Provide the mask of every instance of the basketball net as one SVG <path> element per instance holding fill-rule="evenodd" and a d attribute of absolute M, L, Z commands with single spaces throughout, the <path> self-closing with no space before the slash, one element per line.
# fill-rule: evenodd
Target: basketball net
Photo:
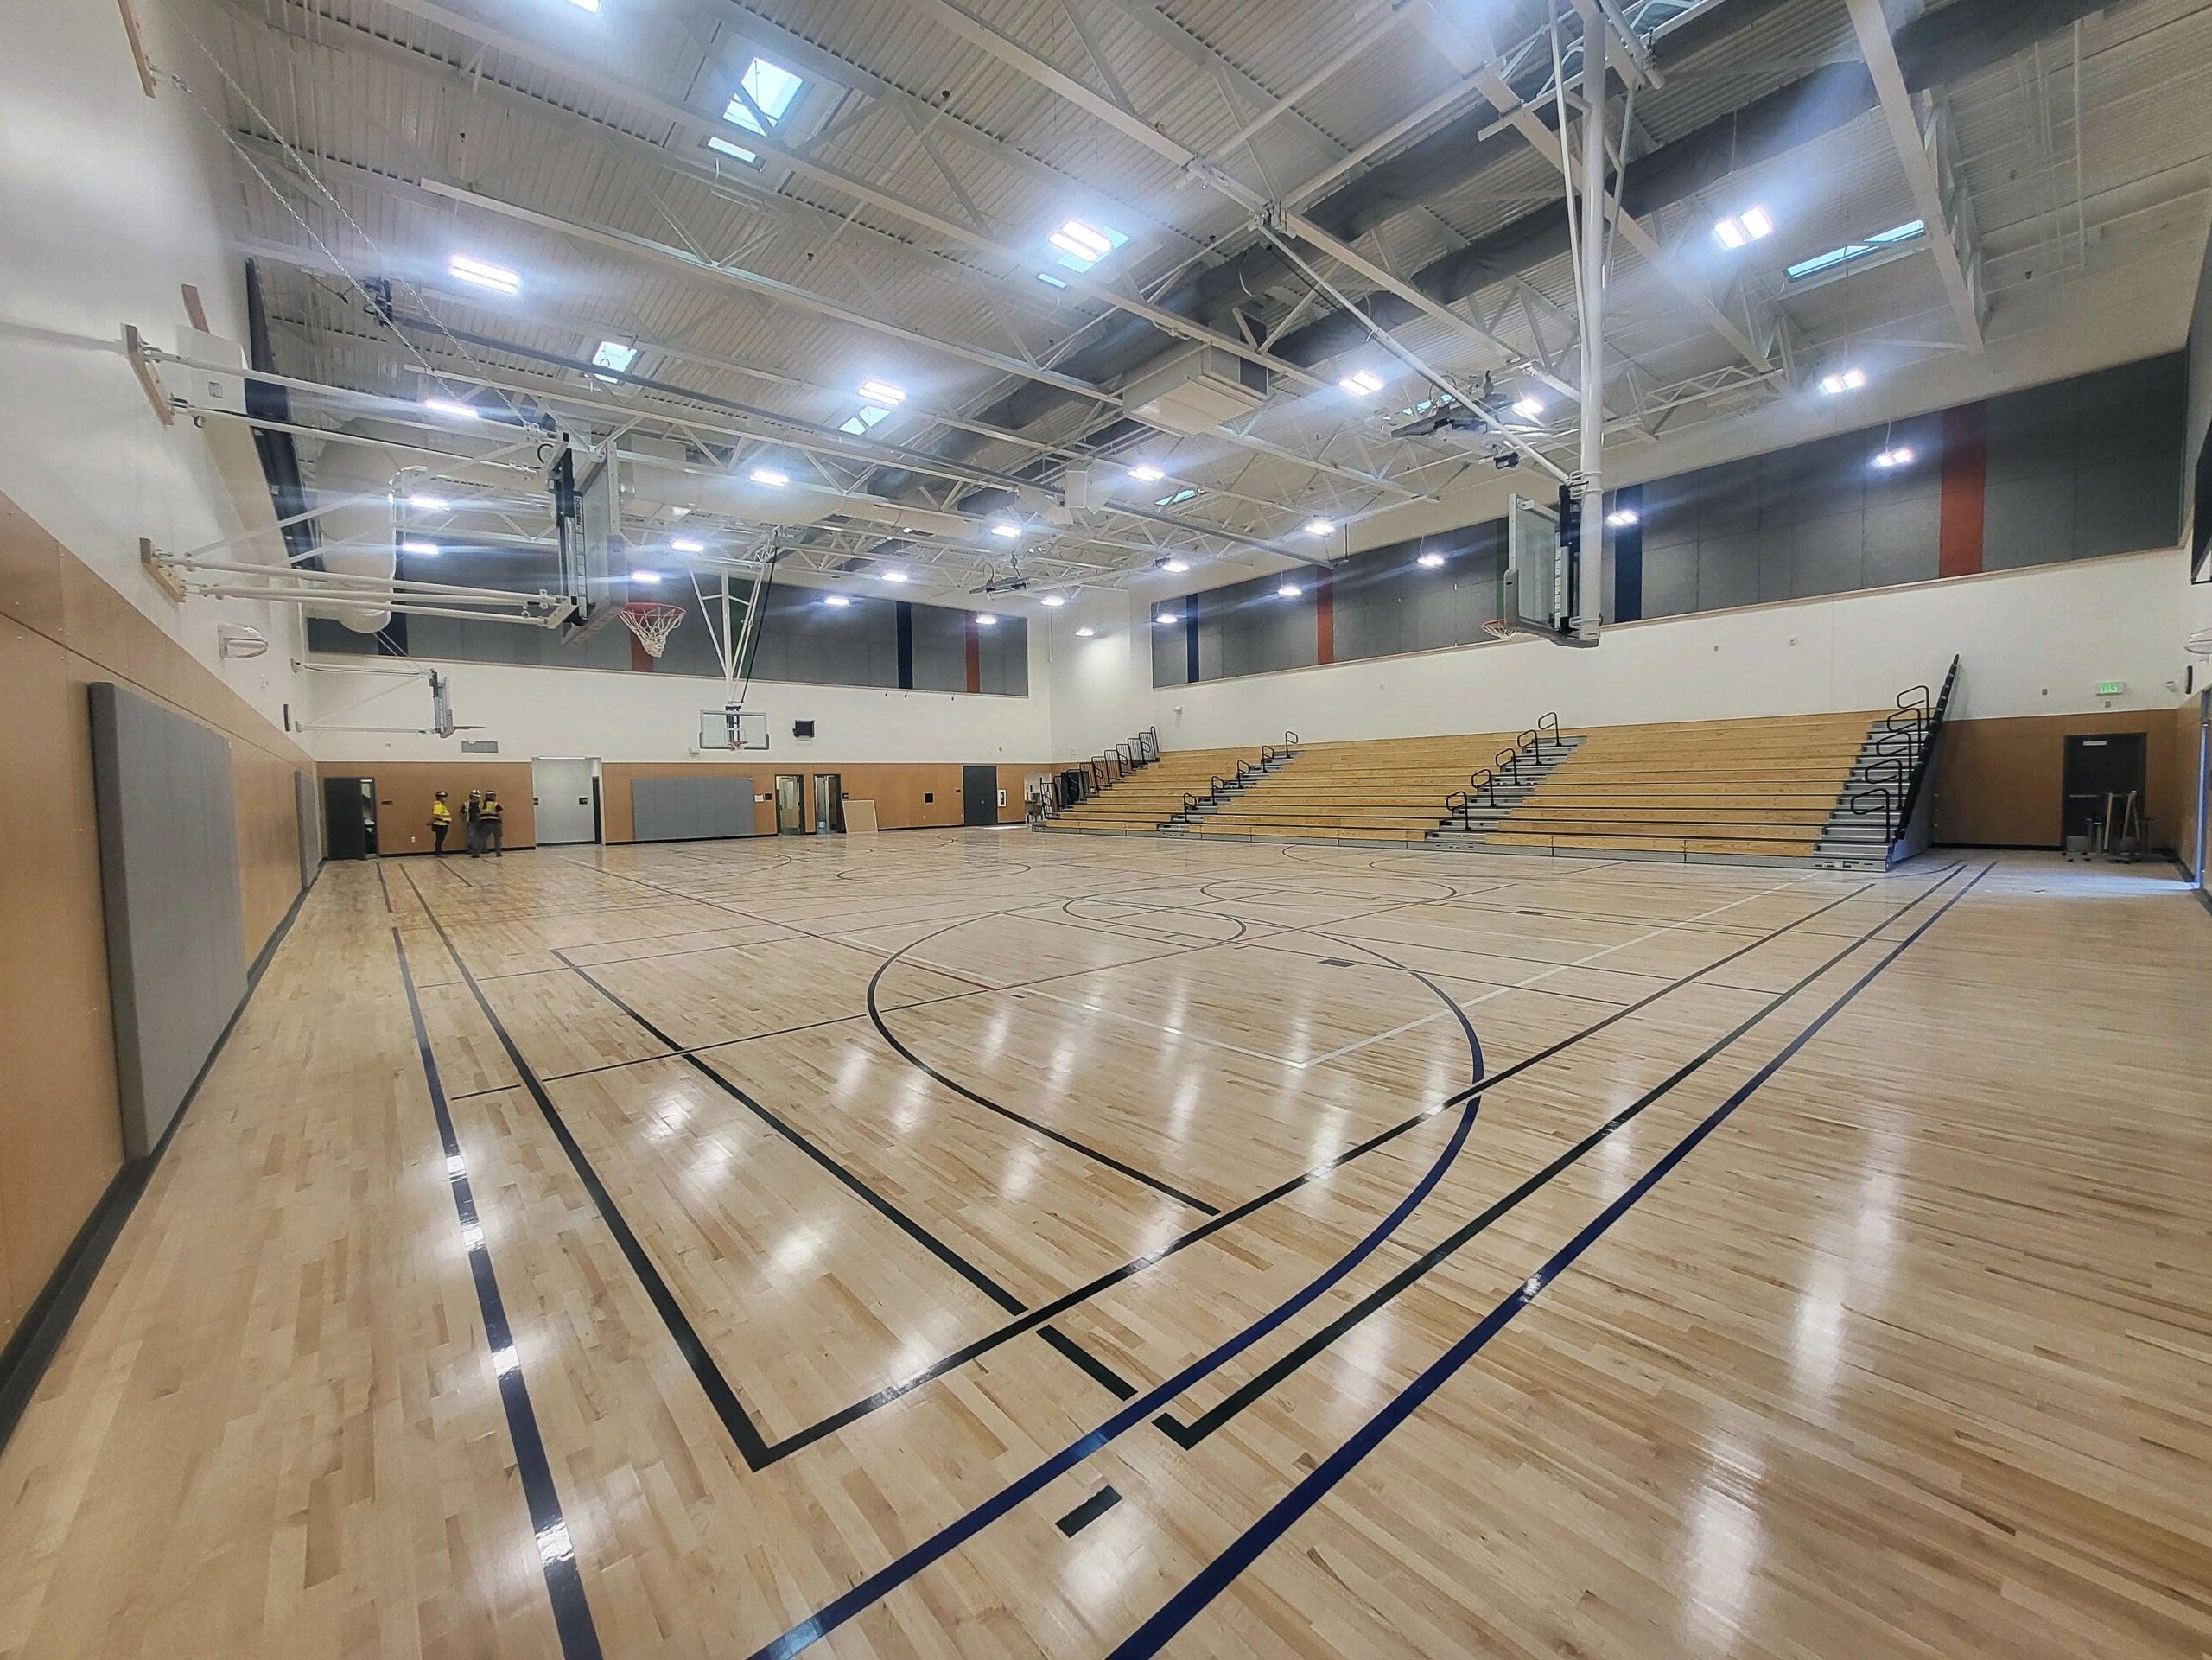
<path fill-rule="evenodd" d="M 622 622 L 637 639 L 648 656 L 657 659 L 662 656 L 670 637 L 685 615 L 680 606 L 653 602 L 631 602 L 621 607 L 619 614 Z"/>

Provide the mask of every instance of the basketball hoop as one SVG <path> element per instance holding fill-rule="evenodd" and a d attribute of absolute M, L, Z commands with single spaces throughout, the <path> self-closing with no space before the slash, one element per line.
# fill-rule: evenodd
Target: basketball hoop
<path fill-rule="evenodd" d="M 633 633 L 648 656 L 657 659 L 662 656 L 671 634 L 683 619 L 683 609 L 677 605 L 652 602 L 630 602 L 621 607 L 619 613 L 622 623 Z"/>
<path fill-rule="evenodd" d="M 1493 638 L 1503 640 L 1510 638 L 1514 631 L 1507 619 L 1498 618 L 1484 621 L 1482 626 L 1484 631 Z"/>

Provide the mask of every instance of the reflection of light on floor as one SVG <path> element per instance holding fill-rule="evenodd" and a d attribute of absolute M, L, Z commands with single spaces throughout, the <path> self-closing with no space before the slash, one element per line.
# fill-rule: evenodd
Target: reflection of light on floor
<path fill-rule="evenodd" d="M 1103 1618 L 1118 1612 L 1125 1585 L 1133 1574 L 1146 1568 L 1146 1553 L 1133 1549 L 1131 1519 L 1135 1516 L 1126 1499 L 1082 1531 L 1064 1555 L 1060 1585 L 1067 1602 L 1086 1614 Z"/>
<path fill-rule="evenodd" d="M 1014 1154 L 1007 1161 L 1000 1185 L 1000 1197 L 1008 1199 L 1019 1199 L 1027 1196 L 1036 1177 L 1039 1162 L 1038 1153 L 1034 1148 L 1027 1148 Z"/>
<path fill-rule="evenodd" d="M 811 1227 L 799 1226 L 788 1233 L 779 1241 L 772 1256 L 772 1267 L 780 1274 L 794 1274 L 811 1262 L 818 1253 L 821 1243 L 820 1237 Z"/>
<path fill-rule="evenodd" d="M 1190 1118 L 1197 1107 L 1203 1085 L 1202 1076 L 1192 1074 L 1185 1077 L 1169 1108 L 1167 1129 L 1179 1138 L 1183 1137 L 1188 1129 Z"/>
<path fill-rule="evenodd" d="M 573 1559 L 573 1546 L 564 1522 L 556 1522 L 537 1533 L 537 1541 L 542 1562 L 549 1567 Z"/>
<path fill-rule="evenodd" d="M 855 1043 L 849 1048 L 838 1072 L 838 1085 L 849 1096 L 857 1091 L 873 1062 L 869 1050 Z"/>
<path fill-rule="evenodd" d="M 650 1107 L 651 1120 L 645 1131 L 645 1139 L 655 1142 L 664 1141 L 679 1133 L 690 1124 L 693 1110 L 688 1098 L 681 1095 L 671 1094 Z"/>
<path fill-rule="evenodd" d="M 1690 1592 L 1685 1612 L 1694 1653 L 1721 1653 L 1732 1650 L 1740 1631 L 1763 1546 L 1763 1530 L 1757 1508 L 1760 1465 L 1755 1453 L 1723 1435 L 1707 1449 L 1711 1461 L 1691 1505 L 1686 1575 Z"/>

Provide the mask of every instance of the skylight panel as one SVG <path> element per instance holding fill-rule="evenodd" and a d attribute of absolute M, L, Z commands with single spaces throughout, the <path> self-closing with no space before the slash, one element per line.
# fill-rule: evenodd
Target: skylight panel
<path fill-rule="evenodd" d="M 1924 221 L 1915 219 L 1852 243 L 1847 244 L 1785 268 L 1789 281 L 1802 281 L 1908 244 L 1922 237 L 1925 232 Z"/>
<path fill-rule="evenodd" d="M 803 79 L 769 60 L 757 57 L 751 60 L 741 79 L 743 94 L 733 93 L 723 112 L 723 120 L 751 132 L 766 133 L 760 117 L 765 117 L 770 127 L 779 125 L 805 84 Z M 761 165 L 760 154 L 728 139 L 712 136 L 705 141 L 707 148 L 752 167 Z"/>

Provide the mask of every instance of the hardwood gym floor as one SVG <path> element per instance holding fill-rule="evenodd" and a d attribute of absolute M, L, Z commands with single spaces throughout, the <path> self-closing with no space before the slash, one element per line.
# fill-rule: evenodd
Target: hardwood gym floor
<path fill-rule="evenodd" d="M 2180 1656 L 2212 1648 L 2212 923 L 2160 867 L 2088 870 L 2037 857 L 1934 859 L 1893 876 L 974 832 L 882 837 L 566 850 L 326 868 L 212 1072 L 0 1466 L 0 1656 L 23 1657 L 593 1656 L 874 1654 Z"/>

